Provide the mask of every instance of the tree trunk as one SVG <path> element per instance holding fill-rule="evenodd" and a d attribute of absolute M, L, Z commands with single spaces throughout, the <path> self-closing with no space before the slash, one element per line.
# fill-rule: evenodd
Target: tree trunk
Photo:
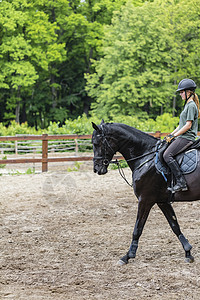
<path fill-rule="evenodd" d="M 20 121 L 20 102 L 17 102 L 15 111 L 16 119 L 15 118 L 16 123 L 19 123 Z"/>
<path fill-rule="evenodd" d="M 20 86 L 18 86 L 17 97 L 18 100 L 16 104 L 15 113 L 16 119 L 14 120 L 18 123 L 20 123 L 20 101 L 21 103 L 20 99 L 21 101 L 20 96 Z"/>
<path fill-rule="evenodd" d="M 21 122 L 23 123 L 27 121 L 26 108 L 26 104 L 24 100 L 23 103 L 23 104 L 21 116 Z"/>
<path fill-rule="evenodd" d="M 55 87 L 53 86 L 51 87 L 52 101 L 52 107 L 55 108 L 56 108 L 57 104 L 57 91 Z M 55 77 L 52 73 L 51 75 L 51 82 L 50 80 L 51 84 L 51 85 L 55 83 Z"/>
<path fill-rule="evenodd" d="M 83 100 L 83 104 L 84 108 L 83 106 L 83 111 L 88 117 L 89 113 L 89 110 L 91 105 L 92 99 L 91 97 L 87 96 L 85 96 Z"/>

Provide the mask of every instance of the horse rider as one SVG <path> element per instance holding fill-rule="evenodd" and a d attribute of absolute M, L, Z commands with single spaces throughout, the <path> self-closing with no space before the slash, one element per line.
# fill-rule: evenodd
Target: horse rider
<path fill-rule="evenodd" d="M 196 85 L 194 81 L 186 78 L 180 81 L 178 85 L 178 89 L 175 91 L 180 93 L 181 99 L 186 101 L 183 109 L 180 115 L 179 126 L 170 134 L 164 138 L 169 145 L 165 151 L 163 155 L 164 160 L 169 167 L 172 173 L 176 179 L 176 185 L 169 189 L 173 193 L 180 191 L 187 191 L 188 189 L 186 181 L 181 171 L 177 162 L 174 157 L 181 152 L 187 149 L 195 140 L 197 135 L 198 127 L 198 118 L 200 117 L 199 104 L 199 100 L 197 94 L 195 93 Z"/>

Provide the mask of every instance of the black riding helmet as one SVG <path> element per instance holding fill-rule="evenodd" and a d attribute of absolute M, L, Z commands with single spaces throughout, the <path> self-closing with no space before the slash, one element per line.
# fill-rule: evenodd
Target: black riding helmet
<path fill-rule="evenodd" d="M 195 83 L 192 79 L 184 79 L 180 81 L 178 85 L 178 89 L 175 91 L 178 92 L 184 90 L 189 90 L 194 91 L 196 88 L 197 87 Z"/>
<path fill-rule="evenodd" d="M 195 82 L 191 79 L 186 79 L 188 78 L 181 80 L 178 85 L 178 90 L 177 88 L 176 92 L 183 91 L 184 89 L 185 93 L 185 106 L 187 102 L 187 101 L 191 96 L 188 98 L 187 99 L 187 95 L 186 90 L 189 90 L 194 92 L 196 88 L 197 87 Z"/>

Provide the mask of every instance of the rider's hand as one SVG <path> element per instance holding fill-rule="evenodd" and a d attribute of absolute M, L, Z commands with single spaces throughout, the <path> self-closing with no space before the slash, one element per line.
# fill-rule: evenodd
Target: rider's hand
<path fill-rule="evenodd" d="M 168 135 L 163 139 L 168 143 L 169 143 L 176 137 L 172 134 L 168 134 L 170 135 Z"/>

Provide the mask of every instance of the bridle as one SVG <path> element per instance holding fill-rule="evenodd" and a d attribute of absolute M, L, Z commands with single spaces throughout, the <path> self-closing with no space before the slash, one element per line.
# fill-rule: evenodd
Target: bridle
<path fill-rule="evenodd" d="M 110 160 L 107 156 L 107 154 L 109 154 L 107 149 L 109 148 L 110 149 L 112 153 L 112 158 L 113 156 L 116 152 L 112 147 L 108 141 L 104 132 L 103 127 L 104 126 L 101 126 L 102 130 L 102 132 L 99 136 L 101 135 L 103 138 L 104 151 L 105 155 L 103 156 L 94 156 L 93 161 L 96 160 L 101 160 L 103 165 L 106 166 L 107 166 L 111 163 L 114 163 L 114 161 Z M 113 136 L 112 138 L 114 139 Z"/>
<path fill-rule="evenodd" d="M 133 187 L 133 185 L 129 183 L 125 176 L 124 172 L 121 166 L 120 165 L 121 160 L 120 162 L 118 159 L 114 160 L 111 159 L 111 160 L 107 157 L 108 149 L 107 151 L 108 147 L 112 152 L 112 156 L 110 157 L 114 157 L 113 156 L 116 152 L 112 147 L 108 141 L 104 132 L 103 127 L 101 124 L 101 134 L 98 135 L 103 137 L 104 153 L 106 154 L 103 156 L 94 156 L 93 161 L 96 160 L 100 160 L 102 161 L 102 165 L 107 166 L 110 164 L 116 164 L 118 167 L 119 172 L 122 177 L 126 182 L 129 186 Z M 133 161 L 135 161 L 139 159 L 147 156 L 151 154 L 156 154 L 157 148 L 158 146 L 156 145 L 153 150 L 147 153 L 145 153 L 139 156 L 126 160 L 126 162 Z M 152 160 L 154 156 L 149 159 L 146 160 L 140 164 L 137 168 L 138 169 L 148 162 Z M 114 139 L 113 136 L 112 139 Z"/>

